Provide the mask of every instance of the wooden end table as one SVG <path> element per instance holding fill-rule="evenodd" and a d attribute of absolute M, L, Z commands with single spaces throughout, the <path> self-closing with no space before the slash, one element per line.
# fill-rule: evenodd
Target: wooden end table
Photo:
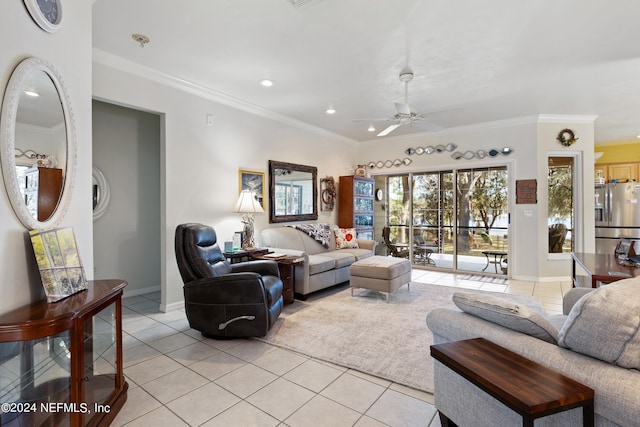
<path fill-rule="evenodd" d="M 256 255 L 251 257 L 254 259 L 259 259 L 277 261 L 280 277 L 283 283 L 283 291 L 282 293 L 285 304 L 293 303 L 295 299 L 295 267 L 303 264 L 304 258 L 297 256 L 286 256 L 275 258 L 269 258 L 268 256 L 260 255 Z"/>
<path fill-rule="evenodd" d="M 535 419 L 579 407 L 583 407 L 583 426 L 594 426 L 594 390 L 548 368 L 501 347 L 483 338 L 467 340 L 440 344 L 430 346 L 432 357 L 523 417 L 523 426 L 533 427 Z M 442 427 L 453 425 L 445 414 L 440 413 Z"/>
<path fill-rule="evenodd" d="M 246 261 L 250 261 L 253 259 L 270 252 L 270 250 L 265 248 L 253 248 L 255 249 L 239 250 L 228 252 L 223 252 L 223 254 L 227 260 L 231 263 L 236 263 Z"/>

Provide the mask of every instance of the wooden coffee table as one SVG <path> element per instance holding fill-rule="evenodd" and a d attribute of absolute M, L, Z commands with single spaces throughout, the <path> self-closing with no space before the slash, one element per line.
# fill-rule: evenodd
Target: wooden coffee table
<path fill-rule="evenodd" d="M 446 343 L 431 346 L 432 357 L 523 417 L 523 426 L 533 427 L 535 419 L 579 407 L 583 407 L 583 425 L 592 427 L 594 423 L 594 390 L 548 368 L 501 347 L 483 338 L 477 338 L 468 340 Z M 446 414 L 440 413 L 442 427 L 452 425 Z"/>

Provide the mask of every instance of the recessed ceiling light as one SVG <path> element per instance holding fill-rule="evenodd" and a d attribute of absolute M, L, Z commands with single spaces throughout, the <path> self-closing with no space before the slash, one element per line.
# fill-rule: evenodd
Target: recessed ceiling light
<path fill-rule="evenodd" d="M 331 107 L 326 110 L 326 114 L 327 114 L 331 115 L 336 113 L 336 110 L 333 108 Z"/>
<path fill-rule="evenodd" d="M 38 97 L 40 96 L 39 93 L 35 92 L 36 91 L 25 90 L 24 93 L 29 96 L 34 97 Z"/>
<path fill-rule="evenodd" d="M 274 83 L 272 80 L 268 79 L 264 79 L 260 81 L 260 84 L 265 87 L 271 87 L 275 84 Z"/>

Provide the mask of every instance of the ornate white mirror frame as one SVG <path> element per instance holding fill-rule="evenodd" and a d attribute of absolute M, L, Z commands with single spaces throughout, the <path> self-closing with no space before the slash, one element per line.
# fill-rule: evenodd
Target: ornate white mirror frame
<path fill-rule="evenodd" d="M 93 217 L 94 221 L 103 216 L 106 210 L 110 200 L 110 190 L 109 185 L 103 173 L 97 168 L 93 166 Z"/>
<path fill-rule="evenodd" d="M 0 119 L 0 154 L 4 181 L 11 204 L 16 215 L 22 224 L 29 229 L 38 229 L 56 227 L 61 221 L 67 212 L 73 192 L 77 155 L 76 139 L 74 118 L 68 94 L 57 71 L 47 62 L 38 58 L 27 58 L 20 63 L 12 73 L 5 92 Z M 16 149 L 16 127 L 18 108 L 22 93 L 25 89 L 24 84 L 31 74 L 39 71 L 43 72 L 51 79 L 57 91 L 63 111 L 66 134 L 66 165 L 60 198 L 53 214 L 46 221 L 39 221 L 30 214 L 20 189 L 17 176 L 15 155 Z"/>

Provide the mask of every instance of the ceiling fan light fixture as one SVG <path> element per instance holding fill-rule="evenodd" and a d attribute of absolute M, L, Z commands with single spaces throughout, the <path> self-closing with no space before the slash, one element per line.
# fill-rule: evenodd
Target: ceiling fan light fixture
<path fill-rule="evenodd" d="M 367 130 L 370 132 L 374 132 L 376 129 L 372 124 L 370 125 L 369 126 Z"/>
<path fill-rule="evenodd" d="M 260 84 L 264 87 L 271 87 L 274 85 L 274 81 L 269 79 L 262 79 L 260 82 Z"/>
<path fill-rule="evenodd" d="M 336 112 L 336 111 L 333 107 L 329 107 L 326 111 L 326 114 L 331 115 L 335 114 Z"/>

